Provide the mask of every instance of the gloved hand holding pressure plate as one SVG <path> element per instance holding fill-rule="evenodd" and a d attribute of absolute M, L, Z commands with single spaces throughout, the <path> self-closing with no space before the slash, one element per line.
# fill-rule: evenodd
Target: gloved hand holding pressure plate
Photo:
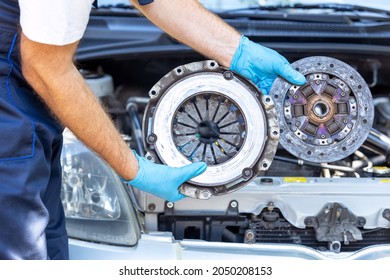
<path fill-rule="evenodd" d="M 305 77 L 300 73 L 293 69 L 285 58 L 275 51 L 250 41 L 247 37 L 242 36 L 238 47 L 233 57 L 231 64 L 230 69 L 247 78 L 253 82 L 262 90 L 264 94 L 268 94 L 271 87 L 274 81 L 278 75 L 285 79 L 292 84 L 303 85 L 306 81 Z"/>
<path fill-rule="evenodd" d="M 133 180 L 125 182 L 141 190 L 155 195 L 170 202 L 175 202 L 186 197 L 182 194 L 179 193 L 178 188 L 185 182 L 203 173 L 207 167 L 206 163 L 202 162 L 193 163 L 183 167 L 175 168 L 164 165 L 154 163 L 143 157 L 138 156 L 136 152 L 134 153 L 138 161 L 138 172 L 136 176 Z"/>

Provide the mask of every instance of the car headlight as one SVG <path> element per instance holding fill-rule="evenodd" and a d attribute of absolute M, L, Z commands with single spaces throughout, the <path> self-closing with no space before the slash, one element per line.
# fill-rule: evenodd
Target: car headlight
<path fill-rule="evenodd" d="M 90 241 L 120 245 L 133 245 L 137 242 L 140 231 L 133 208 L 123 184 L 114 171 L 100 158 L 90 150 L 73 135 L 68 129 L 63 133 L 64 139 L 64 143 L 61 157 L 62 171 L 62 184 L 61 197 L 65 213 L 68 233 L 69 237 Z"/>

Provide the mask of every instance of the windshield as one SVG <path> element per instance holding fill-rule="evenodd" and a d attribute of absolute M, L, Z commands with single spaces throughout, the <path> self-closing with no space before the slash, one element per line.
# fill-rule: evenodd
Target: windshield
<path fill-rule="evenodd" d="M 386 0 L 324 0 L 294 0 L 230 0 L 200 0 L 201 3 L 206 7 L 210 9 L 223 10 L 237 9 L 258 6 L 288 5 L 299 4 L 306 4 L 331 3 L 344 4 L 357 5 L 388 10 L 390 11 L 390 1 Z M 99 5 L 102 6 L 106 5 L 129 4 L 129 0 L 99 0 Z"/>

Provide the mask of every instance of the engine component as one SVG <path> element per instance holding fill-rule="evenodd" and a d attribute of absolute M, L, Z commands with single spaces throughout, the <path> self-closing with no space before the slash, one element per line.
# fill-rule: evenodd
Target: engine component
<path fill-rule="evenodd" d="M 114 85 L 112 76 L 111 76 L 107 74 L 101 73 L 101 71 L 91 71 L 83 69 L 79 71 L 92 91 L 97 97 L 114 96 Z"/>
<path fill-rule="evenodd" d="M 317 229 L 312 226 L 302 227 L 295 227 L 284 217 L 280 209 L 269 205 L 263 209 L 259 215 L 241 213 L 238 209 L 238 201 L 228 201 L 228 205 L 225 212 L 207 212 L 203 212 L 199 215 L 188 215 L 188 212 L 181 212 L 180 210 L 166 207 L 164 212 L 158 215 L 158 230 L 172 232 L 176 240 L 192 239 L 218 242 L 256 244 L 300 244 L 320 251 L 343 252 L 355 252 L 368 246 L 374 244 L 389 244 L 390 240 L 390 236 L 387 229 L 380 228 L 364 231 L 360 228 L 362 240 L 355 242 L 349 239 L 350 243 L 346 245 L 336 237 L 332 242 L 330 238 L 320 241 L 317 238 Z M 389 208 L 384 210 L 383 216 L 390 214 Z M 312 221 L 316 221 L 317 217 L 309 217 Z M 233 206 L 237 209 L 232 211 Z M 237 206 L 232 205 L 237 202 Z M 345 217 L 343 213 L 341 216 Z"/>
<path fill-rule="evenodd" d="M 277 118 L 272 98 L 265 96 L 249 81 L 220 66 L 214 61 L 201 61 L 177 67 L 162 78 L 149 92 L 150 100 L 145 110 L 143 125 L 144 141 L 149 159 L 175 167 L 183 166 L 193 162 L 203 161 L 207 163 L 208 167 L 205 173 L 191 180 L 181 187 L 181 192 L 193 198 L 206 199 L 213 195 L 219 195 L 232 192 L 245 185 L 270 166 L 276 151 L 279 137 L 279 130 Z"/>
<path fill-rule="evenodd" d="M 292 66 L 306 76 L 307 82 L 302 86 L 293 85 L 278 77 L 272 87 L 270 93 L 274 99 L 280 122 L 280 143 L 290 153 L 305 160 L 315 162 L 332 162 L 347 157 L 358 149 L 366 139 L 373 124 L 374 112 L 373 100 L 367 84 L 357 71 L 345 63 L 334 58 L 317 56 L 304 58 L 293 63 Z"/>
<path fill-rule="evenodd" d="M 371 129 L 365 143 L 363 145 L 364 148 L 368 149 L 368 150 L 380 155 L 384 155 L 386 160 L 386 164 L 390 164 L 390 138 L 386 135 L 375 129 Z"/>
<path fill-rule="evenodd" d="M 363 217 L 357 217 L 354 215 L 346 208 L 337 203 L 327 205 L 322 212 L 316 217 L 307 217 L 305 220 L 305 224 L 309 227 L 314 227 L 316 231 L 316 239 L 319 241 L 325 241 L 330 242 L 330 249 L 337 251 L 341 248 L 337 245 L 340 245 L 342 241 L 345 245 L 349 245 L 349 242 L 363 240 L 362 233 L 357 227 L 363 227 L 366 221 Z"/>

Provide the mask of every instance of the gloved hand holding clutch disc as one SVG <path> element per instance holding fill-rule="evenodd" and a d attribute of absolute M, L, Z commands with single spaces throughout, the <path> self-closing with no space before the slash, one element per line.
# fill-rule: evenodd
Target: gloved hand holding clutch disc
<path fill-rule="evenodd" d="M 271 87 L 275 79 L 280 76 L 292 84 L 303 85 L 306 81 L 305 77 L 300 73 L 293 69 L 285 58 L 275 51 L 255 43 L 250 40 L 246 37 L 242 36 L 238 47 L 233 57 L 231 64 L 230 69 L 247 78 L 256 84 L 261 89 L 264 94 L 268 94 Z"/>

